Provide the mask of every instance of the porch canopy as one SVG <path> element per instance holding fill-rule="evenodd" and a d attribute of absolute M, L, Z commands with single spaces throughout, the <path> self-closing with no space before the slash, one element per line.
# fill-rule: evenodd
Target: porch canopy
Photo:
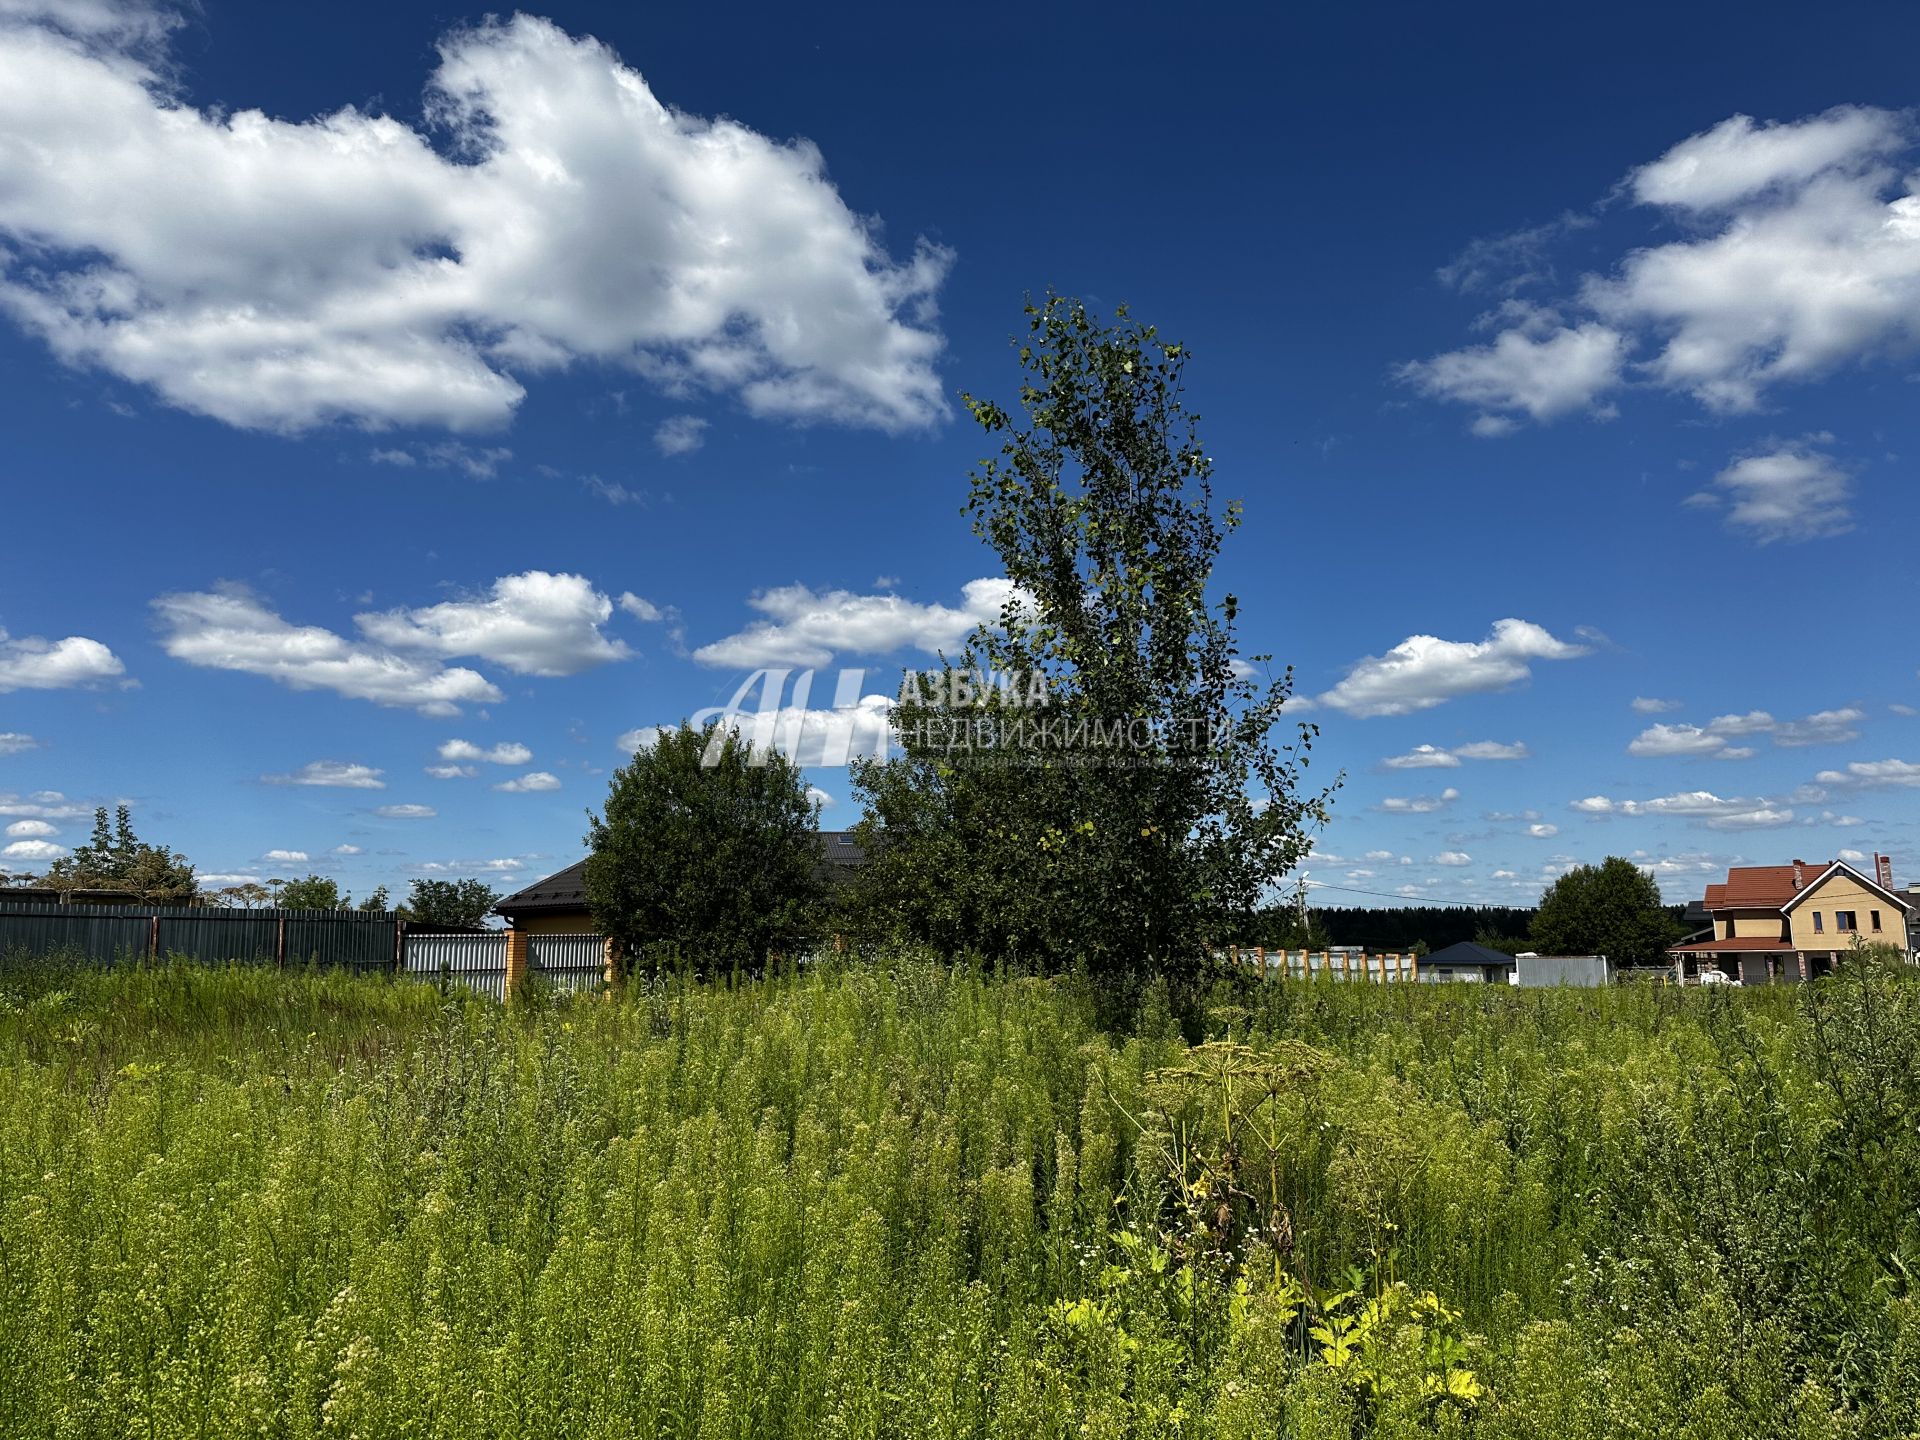
<path fill-rule="evenodd" d="M 1725 953 L 1740 954 L 1766 953 L 1783 954 L 1795 953 L 1795 947 L 1785 940 L 1768 937 L 1734 937 L 1681 944 L 1669 947 L 1668 953 L 1678 955 L 1713 955 Z"/>

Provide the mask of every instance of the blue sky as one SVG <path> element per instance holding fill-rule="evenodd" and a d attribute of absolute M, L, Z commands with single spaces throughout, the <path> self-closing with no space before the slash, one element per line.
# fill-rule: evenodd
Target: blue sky
<path fill-rule="evenodd" d="M 1292 663 L 1320 737 L 1311 775 L 1347 777 L 1308 871 L 1322 898 L 1527 903 L 1568 862 L 1633 854 L 1680 900 L 1732 862 L 1916 853 L 1920 683 L 1908 645 L 1920 335 L 1920 142 L 1911 69 L 1920 15 L 1879 5 L 1622 7 L 1598 27 L 1526 7 L 1343 6 L 1279 19 L 1101 5 L 920 18 L 898 8 L 551 7 L 509 21 L 419 5 L 162 9 L 96 0 L 0 0 L 0 848 L 0 865 L 32 871 L 83 836 L 92 805 L 130 802 L 139 828 L 219 878 L 329 872 L 357 894 L 425 874 L 483 874 L 504 890 L 573 860 L 627 736 L 727 700 L 760 663 L 867 667 L 875 691 L 964 631 L 996 570 L 959 512 L 977 442 L 956 392 L 1010 393 L 1022 298 L 1049 286 L 1146 317 L 1193 348 L 1192 389 L 1222 493 L 1247 502 L 1219 578 L 1241 596 L 1246 645 Z M 818 769 L 829 827 L 857 819 L 844 770 Z"/>

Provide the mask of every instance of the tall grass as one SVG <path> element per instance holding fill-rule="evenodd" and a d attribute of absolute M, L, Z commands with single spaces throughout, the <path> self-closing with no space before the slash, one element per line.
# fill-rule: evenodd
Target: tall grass
<path fill-rule="evenodd" d="M 1920 1327 L 1907 1271 L 1920 1263 L 1920 989 L 1894 975 L 1735 995 L 1643 989 L 1555 992 L 1294 983 L 1220 991 L 1200 1021 L 1214 1042 L 1192 1049 L 1159 995 L 1117 1032 L 1077 981 L 1007 978 L 904 961 L 730 985 L 672 982 L 518 1010 L 388 981 L 244 970 L 25 971 L 0 976 L 0 1433 L 9 1436 L 469 1436 L 1528 1435 L 1902 1435 L 1920 1426 Z"/>

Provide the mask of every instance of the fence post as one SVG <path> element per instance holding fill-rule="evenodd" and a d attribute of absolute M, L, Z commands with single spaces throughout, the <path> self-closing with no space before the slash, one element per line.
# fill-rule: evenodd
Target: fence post
<path fill-rule="evenodd" d="M 1351 981 L 1351 952 L 1343 951 L 1342 956 L 1341 976 L 1344 981 Z"/>
<path fill-rule="evenodd" d="M 1263 945 L 1255 947 L 1256 963 L 1262 979 L 1266 978 L 1267 972 L 1266 952 Z"/>
<path fill-rule="evenodd" d="M 149 917 L 149 929 L 147 953 L 150 963 L 157 963 L 159 952 L 160 917 L 156 914 Z"/>
<path fill-rule="evenodd" d="M 396 974 L 404 973 L 405 967 L 405 922 L 397 919 L 393 922 L 394 928 L 394 944 L 393 967 Z"/>
<path fill-rule="evenodd" d="M 524 985 L 529 962 L 529 937 L 528 932 L 510 928 L 507 932 L 507 942 L 503 994 L 504 1001 L 511 1004 Z"/>
<path fill-rule="evenodd" d="M 618 943 L 613 937 L 607 937 L 604 942 L 605 968 L 603 977 L 608 999 L 612 999 L 620 981 L 620 953 Z"/>
<path fill-rule="evenodd" d="M 283 912 L 277 919 L 276 934 L 275 962 L 277 968 L 284 968 L 286 957 L 287 931 L 287 919 Z"/>

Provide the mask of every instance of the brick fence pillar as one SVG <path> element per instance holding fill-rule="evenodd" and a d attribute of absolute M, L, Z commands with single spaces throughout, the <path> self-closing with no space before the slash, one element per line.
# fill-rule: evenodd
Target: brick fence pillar
<path fill-rule="evenodd" d="M 504 999 L 510 1004 L 521 991 L 525 984 L 529 961 L 529 933 L 516 929 L 510 929 L 507 933 L 507 942 L 504 983 Z"/>
<path fill-rule="evenodd" d="M 610 998 L 614 995 L 622 979 L 621 966 L 621 953 L 619 942 L 610 936 L 604 943 L 605 967 L 603 977 L 606 991 Z"/>

